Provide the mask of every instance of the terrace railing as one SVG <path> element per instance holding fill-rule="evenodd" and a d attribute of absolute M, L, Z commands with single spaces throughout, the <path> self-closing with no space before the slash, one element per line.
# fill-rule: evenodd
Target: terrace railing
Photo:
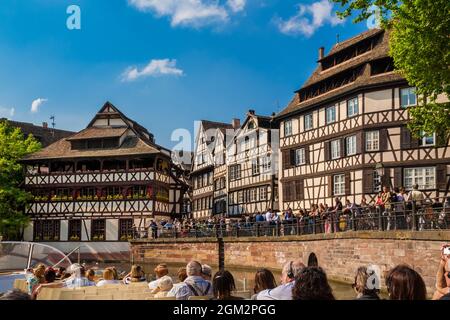
<path fill-rule="evenodd" d="M 136 233 L 134 239 L 147 238 L 198 238 L 255 237 L 273 236 L 277 237 L 353 231 L 379 231 L 408 230 L 413 231 L 450 230 L 450 208 L 436 208 L 431 205 L 421 205 L 411 202 L 392 203 L 392 209 L 386 210 L 381 207 L 369 206 L 363 208 L 359 207 L 352 210 L 348 209 L 334 212 L 328 212 L 320 216 L 309 216 L 295 217 L 290 220 L 282 220 L 275 222 L 264 222 L 237 221 L 226 223 L 197 223 L 193 226 L 182 227 L 173 225 L 151 229 L 144 228 Z"/>

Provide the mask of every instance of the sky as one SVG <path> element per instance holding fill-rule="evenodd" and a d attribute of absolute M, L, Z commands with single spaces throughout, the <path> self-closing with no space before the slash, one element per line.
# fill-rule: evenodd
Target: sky
<path fill-rule="evenodd" d="M 106 101 L 110 101 L 125 114 L 155 134 L 156 142 L 170 149 L 178 142 L 170 140 L 174 129 L 183 128 L 194 133 L 194 121 L 204 119 L 229 123 L 232 118 L 244 118 L 248 109 L 255 109 L 257 114 L 266 115 L 282 110 L 316 67 L 319 47 L 324 46 L 326 52 L 336 43 L 337 33 L 342 41 L 368 29 L 365 23 L 353 24 L 350 18 L 339 20 L 334 13 L 340 8 L 324 0 L 94 0 L 2 0 L 0 4 L 0 117 L 39 124 L 45 121 L 51 123 L 50 117 L 54 115 L 57 128 L 76 131 L 83 129 Z"/>

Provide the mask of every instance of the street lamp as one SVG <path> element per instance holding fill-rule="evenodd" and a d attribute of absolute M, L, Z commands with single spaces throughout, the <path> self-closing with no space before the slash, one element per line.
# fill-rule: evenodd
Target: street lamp
<path fill-rule="evenodd" d="M 383 177 L 384 175 L 385 170 L 384 169 L 384 165 L 381 163 L 377 163 L 375 167 L 375 171 L 377 172 L 378 176 Z"/>

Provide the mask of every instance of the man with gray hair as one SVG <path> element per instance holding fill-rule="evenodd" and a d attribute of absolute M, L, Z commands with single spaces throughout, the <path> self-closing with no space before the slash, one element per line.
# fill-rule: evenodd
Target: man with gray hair
<path fill-rule="evenodd" d="M 300 259 L 295 260 L 287 262 L 283 267 L 282 271 L 281 280 L 281 285 L 273 289 L 269 289 L 261 291 L 256 297 L 256 300 L 292 300 L 292 290 L 295 283 L 295 279 L 300 272 L 305 268 L 305 266 Z"/>
<path fill-rule="evenodd" d="M 205 264 L 203 264 L 202 267 L 202 276 L 205 280 L 210 281 L 211 281 L 212 275 L 212 269 L 209 265 Z"/>
<path fill-rule="evenodd" d="M 213 297 L 213 292 L 211 283 L 202 277 L 202 265 L 197 261 L 191 261 L 187 264 L 186 269 L 187 277 L 184 282 L 179 285 L 175 286 L 171 289 L 167 295 L 169 297 L 174 297 L 178 300 L 188 300 L 189 297 L 194 296 L 206 296 Z"/>

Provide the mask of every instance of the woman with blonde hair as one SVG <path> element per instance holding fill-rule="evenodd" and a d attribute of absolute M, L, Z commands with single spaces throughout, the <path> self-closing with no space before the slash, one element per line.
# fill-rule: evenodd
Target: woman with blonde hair
<path fill-rule="evenodd" d="M 39 264 L 33 269 L 31 269 L 27 270 L 26 277 L 28 292 L 31 295 L 36 287 L 40 284 L 45 283 L 45 277 L 44 279 L 45 270 L 46 270 L 44 265 L 43 264 Z"/>
<path fill-rule="evenodd" d="M 98 287 L 111 284 L 116 284 L 120 283 L 119 281 L 114 279 L 114 273 L 113 269 L 109 268 L 106 268 L 103 272 L 103 279 L 98 282 L 97 285 Z"/>
<path fill-rule="evenodd" d="M 376 288 L 375 283 L 371 283 L 372 281 L 371 277 L 377 277 L 376 273 L 369 274 L 367 267 L 363 266 L 358 268 L 356 273 L 354 282 L 352 286 L 355 291 L 357 295 L 356 300 L 378 300 L 380 299 L 378 295 L 379 289 Z"/>
<path fill-rule="evenodd" d="M 146 281 L 145 276 L 145 274 L 141 266 L 139 265 L 132 265 L 130 273 L 129 273 L 123 278 L 123 282 L 126 284 Z"/>

